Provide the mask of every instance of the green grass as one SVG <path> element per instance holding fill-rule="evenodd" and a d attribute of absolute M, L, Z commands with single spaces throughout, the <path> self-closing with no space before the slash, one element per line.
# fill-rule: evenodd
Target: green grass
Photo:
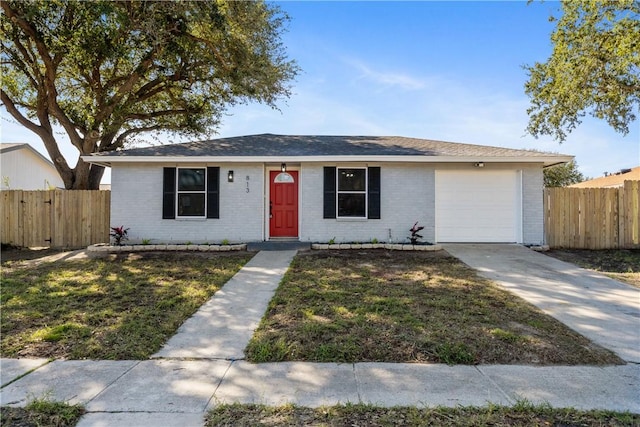
<path fill-rule="evenodd" d="M 315 408 L 310 408 L 288 405 L 277 407 L 270 407 L 262 405 L 246 405 L 236 404 L 219 406 L 208 413 L 205 427 L 240 426 L 336 426 L 417 426 L 473 427 L 492 426 L 561 426 L 565 427 L 574 426 L 640 426 L 640 415 L 627 413 L 604 411 L 581 411 L 573 409 L 554 409 L 547 405 L 533 405 L 526 402 L 521 402 L 511 407 L 490 405 L 485 407 L 459 407 L 455 408 L 437 407 L 432 408 L 400 407 L 385 408 L 359 404 L 352 404 Z"/>
<path fill-rule="evenodd" d="M 39 399 L 31 402 L 24 408 L 2 407 L 0 409 L 2 423 L 2 427 L 16 426 L 25 427 L 71 427 L 76 425 L 80 418 L 85 413 L 84 408 L 79 405 L 70 405 L 59 402 L 54 402 L 44 399 Z"/>
<path fill-rule="evenodd" d="M 221 255 L 179 254 L 174 253 L 161 255 L 152 254 L 49 263 L 44 263 L 34 267 L 15 267 L 5 263 L 1 280 L 2 293 L 0 297 L 1 317 L 0 353 L 2 357 L 53 357 L 75 359 L 145 359 L 158 350 L 186 319 L 190 316 L 248 261 L 250 254 Z"/>
<path fill-rule="evenodd" d="M 624 363 L 611 352 L 599 347 L 536 308 L 493 283 L 480 277 L 470 268 L 443 252 L 432 253 L 379 251 L 332 251 L 300 254 L 295 258 L 270 304 L 267 312 L 246 350 L 248 359 L 254 362 L 300 361 L 331 362 L 433 362 L 453 364 L 523 364 L 602 365 Z"/>

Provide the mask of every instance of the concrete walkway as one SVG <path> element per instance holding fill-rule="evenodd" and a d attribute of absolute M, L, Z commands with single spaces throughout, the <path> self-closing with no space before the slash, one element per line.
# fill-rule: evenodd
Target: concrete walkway
<path fill-rule="evenodd" d="M 287 251 L 261 251 L 253 258 L 205 304 L 189 319 L 180 327 L 178 331 L 159 352 L 151 357 L 155 358 L 223 359 L 233 360 L 245 358 L 243 351 L 264 314 L 273 295 L 296 252 L 294 249 Z"/>
<path fill-rule="evenodd" d="M 485 405 L 489 403 L 510 405 L 522 399 L 537 403 L 547 402 L 553 406 L 640 412 L 640 363 L 603 367 L 540 367 L 507 365 L 453 366 L 433 364 L 358 363 L 354 364 L 280 363 L 252 364 L 242 360 L 242 351 L 265 308 L 270 294 L 281 278 L 294 252 L 260 253 L 237 274 L 194 318 L 189 320 L 156 356 L 161 358 L 144 361 L 62 361 L 1 359 L 1 405 L 23 406 L 32 398 L 46 396 L 54 400 L 84 404 L 88 412 L 80 421 L 79 426 L 202 426 L 205 413 L 219 403 L 261 403 L 271 405 L 290 403 L 312 407 L 340 403 L 368 403 L 384 406 L 405 405 L 428 406 Z M 503 283 L 523 283 L 529 299 L 548 303 L 547 290 L 537 288 L 526 276 L 558 276 L 534 264 L 522 274 L 513 269 L 513 257 L 526 265 L 535 262 L 523 254 L 528 249 L 517 246 L 466 247 L 461 244 L 446 247 L 469 263 L 474 259 L 492 258 L 500 251 L 504 255 L 492 263 L 477 263 L 483 274 L 513 275 L 512 280 Z M 616 317 L 616 305 L 600 305 L 605 296 L 595 293 L 587 298 L 567 298 L 558 312 L 577 313 L 596 310 L 601 318 Z M 638 301 L 638 291 L 615 282 L 603 284 L 633 302 L 623 304 L 625 312 Z M 633 360 L 638 341 L 633 333 L 630 339 L 612 342 L 618 354 Z M 557 268 L 572 268 L 569 276 L 592 277 L 600 287 L 602 277 L 566 264 Z M 582 291 L 565 288 L 572 285 L 563 281 L 555 284 L 560 295 L 581 295 Z M 228 317 L 222 324 L 216 323 L 215 314 Z M 189 331 L 204 336 L 188 339 Z M 244 281 L 254 281 L 253 287 L 244 288 Z M 247 304 L 255 299 L 256 305 Z"/>

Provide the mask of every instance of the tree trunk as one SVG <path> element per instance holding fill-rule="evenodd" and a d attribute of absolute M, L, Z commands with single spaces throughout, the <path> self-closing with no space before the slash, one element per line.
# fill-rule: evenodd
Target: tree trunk
<path fill-rule="evenodd" d="M 89 183 L 89 189 L 94 190 L 99 190 L 100 182 L 103 176 L 105 169 L 103 166 L 95 165 L 97 164 L 92 164 L 90 168 Z"/>
<path fill-rule="evenodd" d="M 90 164 L 85 162 L 80 158 L 78 158 L 78 162 L 73 170 L 74 173 L 73 180 L 70 186 L 66 185 L 67 189 L 72 190 L 88 190 L 89 186 Z"/>

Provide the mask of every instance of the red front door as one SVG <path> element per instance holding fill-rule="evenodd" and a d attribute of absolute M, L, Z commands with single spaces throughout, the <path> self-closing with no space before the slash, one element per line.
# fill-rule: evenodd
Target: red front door
<path fill-rule="evenodd" d="M 276 171 L 270 171 L 270 184 L 269 221 L 270 237 L 298 237 L 298 172 L 294 171 L 283 173 Z"/>

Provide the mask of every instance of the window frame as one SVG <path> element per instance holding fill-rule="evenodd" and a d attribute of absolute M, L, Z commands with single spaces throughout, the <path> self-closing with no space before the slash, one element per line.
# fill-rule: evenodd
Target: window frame
<path fill-rule="evenodd" d="M 348 219 L 359 220 L 368 219 L 369 181 L 369 174 L 368 167 L 336 167 L 336 177 L 335 188 L 336 194 L 335 198 L 336 219 Z M 364 194 L 364 216 L 340 216 L 340 194 Z M 364 170 L 364 190 L 352 191 L 354 190 L 340 190 L 340 173 L 344 170 Z"/>
<path fill-rule="evenodd" d="M 175 196 L 175 219 L 207 219 L 208 187 L 208 174 L 207 167 L 176 167 Z M 204 201 L 202 215 L 180 215 L 179 211 L 180 207 L 180 203 L 179 202 L 181 194 L 202 194 Z M 180 190 L 180 170 L 202 170 L 203 172 L 204 189 L 196 191 L 192 190 Z"/>

